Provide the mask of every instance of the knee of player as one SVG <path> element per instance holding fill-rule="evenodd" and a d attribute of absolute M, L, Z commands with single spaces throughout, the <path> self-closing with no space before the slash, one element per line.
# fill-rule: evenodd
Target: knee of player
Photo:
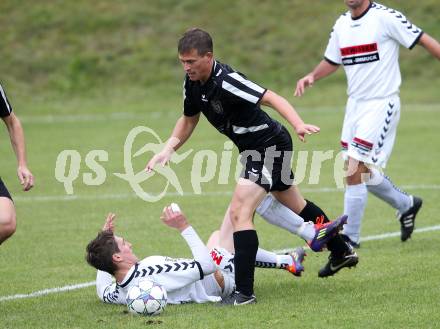
<path fill-rule="evenodd" d="M 368 181 L 370 174 L 370 170 L 365 163 L 362 162 L 352 158 L 349 158 L 347 171 L 346 174 L 346 181 L 348 185 L 352 185 L 359 184 L 363 182 Z"/>
<path fill-rule="evenodd" d="M 6 233 L 8 237 L 12 236 L 16 231 L 16 221 L 14 216 L 14 219 L 10 221 L 11 222 L 7 225 L 6 229 Z"/>
<path fill-rule="evenodd" d="M 363 182 L 362 179 L 362 173 L 359 171 L 357 171 L 346 177 L 346 183 L 349 185 L 355 185 L 360 184 Z"/>
<path fill-rule="evenodd" d="M 1 236 L 5 239 L 11 236 L 15 233 L 16 229 L 16 218 L 15 213 L 11 212 L 7 213 L 4 213 L 0 215 L 0 220 L 1 226 L 0 224 L 1 232 Z"/>
<path fill-rule="evenodd" d="M 0 212 L 0 225 L 9 229 L 15 231 L 16 225 L 16 215 L 14 210 L 13 209 L 9 210 L 5 210 L 3 208 Z"/>
<path fill-rule="evenodd" d="M 370 173 L 368 177 L 369 179 L 365 182 L 367 182 L 367 187 L 370 187 L 378 185 L 382 183 L 385 178 L 384 174 L 382 172 L 375 168 L 371 168 L 370 171 Z"/>

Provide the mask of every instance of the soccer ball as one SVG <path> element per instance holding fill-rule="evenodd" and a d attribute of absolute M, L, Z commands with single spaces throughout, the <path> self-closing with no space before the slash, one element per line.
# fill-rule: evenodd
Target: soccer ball
<path fill-rule="evenodd" d="M 162 313 L 167 303 L 167 294 L 164 288 L 160 285 L 148 279 L 141 279 L 138 284 L 133 286 L 129 288 L 126 299 L 127 306 L 130 313 L 131 313 L 149 316 L 156 315 Z"/>

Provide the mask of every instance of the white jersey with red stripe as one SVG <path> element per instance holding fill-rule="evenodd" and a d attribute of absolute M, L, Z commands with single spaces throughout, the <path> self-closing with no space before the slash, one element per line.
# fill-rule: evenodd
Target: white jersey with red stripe
<path fill-rule="evenodd" d="M 376 98 L 383 98 L 398 93 L 401 82 L 401 77 L 398 60 L 399 56 L 399 45 L 412 49 L 424 32 L 409 21 L 402 13 L 374 2 L 372 2 L 367 10 L 360 17 L 352 18 L 350 12 L 343 14 L 336 22 L 331 33 L 330 38 L 325 54 L 325 59 L 332 64 L 343 64 L 346 73 L 348 84 L 347 92 L 349 97 L 359 100 L 364 100 Z"/>

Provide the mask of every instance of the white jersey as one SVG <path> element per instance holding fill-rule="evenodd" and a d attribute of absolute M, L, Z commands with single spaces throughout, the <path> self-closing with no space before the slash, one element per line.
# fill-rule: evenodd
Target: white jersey
<path fill-rule="evenodd" d="M 121 282 L 113 283 L 113 277 L 108 273 L 97 270 L 96 286 L 98 297 L 104 302 L 116 304 L 126 304 L 126 297 L 130 287 L 138 284 L 140 279 L 147 278 L 163 286 L 167 293 L 168 303 L 173 304 L 178 304 L 190 302 L 202 303 L 207 302 L 218 302 L 223 297 L 227 296 L 235 290 L 234 266 L 233 255 L 221 248 L 215 248 L 209 251 L 194 229 L 190 226 L 181 232 L 193 255 L 194 259 L 175 259 L 163 256 L 151 256 L 144 259 L 132 266 Z M 221 272 L 224 280 L 224 288 L 222 289 L 213 275 L 217 270 Z"/>
<path fill-rule="evenodd" d="M 213 284 L 213 273 L 205 276 L 199 263 L 193 259 L 174 259 L 162 256 L 151 256 L 142 260 L 133 266 L 128 272 L 122 282 L 118 283 L 114 283 L 111 275 L 105 272 L 98 271 L 97 278 L 97 289 L 100 299 L 107 303 L 120 304 L 126 304 L 126 299 L 127 293 L 130 287 L 137 284 L 141 278 L 147 278 L 163 286 L 167 292 L 168 303 L 173 304 L 178 304 L 190 302 L 202 303 L 207 302 L 216 302 L 220 300 L 220 294 L 214 295 L 213 289 L 209 289 Z"/>
<path fill-rule="evenodd" d="M 343 64 L 346 73 L 348 82 L 347 94 L 354 99 L 363 100 L 386 97 L 398 93 L 401 82 L 401 76 L 398 62 L 400 45 L 410 49 L 414 47 L 424 32 L 414 25 L 400 12 L 373 2 L 365 13 L 354 19 L 351 16 L 350 12 L 343 14 L 336 22 L 331 33 L 330 38 L 325 54 L 325 59 L 333 64 Z"/>

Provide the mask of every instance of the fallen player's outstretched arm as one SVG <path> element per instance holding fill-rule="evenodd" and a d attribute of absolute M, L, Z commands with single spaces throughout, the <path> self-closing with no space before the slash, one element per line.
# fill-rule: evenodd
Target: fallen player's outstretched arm
<path fill-rule="evenodd" d="M 180 209 L 176 204 L 172 204 L 172 205 L 164 208 L 161 218 L 164 223 L 168 226 L 178 229 L 190 248 L 194 258 L 201 266 L 204 276 L 215 272 L 216 268 L 214 263 L 213 263 L 207 247 L 202 241 L 195 230 L 189 224 L 184 214 L 180 210 Z"/>

